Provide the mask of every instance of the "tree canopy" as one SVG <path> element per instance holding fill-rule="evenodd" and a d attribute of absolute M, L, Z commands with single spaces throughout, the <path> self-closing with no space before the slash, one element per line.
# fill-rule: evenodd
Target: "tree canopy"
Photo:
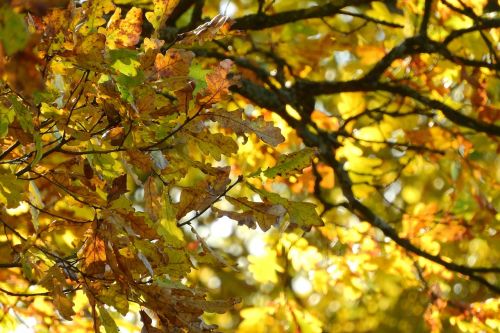
<path fill-rule="evenodd" d="M 145 0 L 29 1 L 3 1 L 0 11 L 0 326 L 2 332 L 211 332 L 498 332 L 500 328 L 500 156 L 499 4 L 493 0 L 298 0 Z"/>

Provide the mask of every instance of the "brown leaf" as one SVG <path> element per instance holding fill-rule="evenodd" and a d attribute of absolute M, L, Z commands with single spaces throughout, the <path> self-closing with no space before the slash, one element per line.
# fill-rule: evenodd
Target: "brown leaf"
<path fill-rule="evenodd" d="M 217 161 L 221 161 L 221 155 L 230 156 L 238 152 L 238 146 L 236 142 L 231 137 L 224 135 L 220 133 L 212 133 L 205 131 L 198 133 L 187 133 L 190 135 L 190 139 L 194 141 L 204 155 L 210 155 Z"/>
<path fill-rule="evenodd" d="M 182 189 L 180 201 L 177 205 L 177 212 L 176 216 L 178 220 L 183 217 L 192 210 L 199 211 L 204 210 L 217 200 L 218 197 L 223 193 L 230 182 L 229 175 L 230 167 L 219 168 L 209 167 L 199 163 L 193 163 L 203 172 L 209 175 L 208 179 L 199 183 L 195 186 L 191 187 L 185 187 Z"/>
<path fill-rule="evenodd" d="M 63 290 L 61 289 L 55 289 L 53 296 L 53 301 L 56 308 L 61 316 L 62 317 L 66 320 L 72 320 L 71 316 L 75 315 L 75 311 L 73 309 L 74 304 L 72 300 L 70 299 L 68 295 L 64 294 Z"/>
<path fill-rule="evenodd" d="M 11 88 L 22 95 L 26 98 L 31 99 L 35 91 L 42 90 L 43 88 L 42 76 L 39 70 L 39 66 L 42 62 L 28 47 L 26 51 L 24 51 L 15 53 L 5 65 L 4 71 L 3 75 Z"/>
<path fill-rule="evenodd" d="M 156 79 L 167 77 L 183 77 L 188 75 L 189 71 L 189 67 L 194 56 L 193 52 L 180 49 L 169 49 L 164 55 L 159 52 L 156 56 L 154 66 L 156 73 Z"/>
<path fill-rule="evenodd" d="M 79 65 L 87 69 L 97 71 L 102 70 L 103 65 L 104 61 L 104 55 L 103 50 L 105 46 L 106 41 L 106 37 L 102 34 L 98 33 L 94 33 L 87 36 L 82 40 L 78 42 L 74 50 L 75 56 L 77 61 Z"/>
<path fill-rule="evenodd" d="M 144 210 L 153 221 L 157 221 L 159 218 L 162 210 L 161 197 L 161 190 L 158 185 L 156 181 L 155 177 L 151 176 L 150 175 L 144 184 Z"/>
<path fill-rule="evenodd" d="M 243 213 L 232 212 L 215 209 L 214 210 L 219 217 L 226 216 L 237 221 L 241 225 L 246 225 L 250 228 L 255 229 L 258 224 L 263 231 L 267 231 L 272 226 L 282 220 L 287 210 L 281 205 L 262 202 L 252 202 L 245 198 L 235 198 L 226 196 L 226 199 L 235 206 L 243 210 Z"/>
<path fill-rule="evenodd" d="M 223 313 L 231 309 L 235 304 L 241 301 L 236 298 L 232 298 L 224 300 L 206 300 L 206 295 L 198 290 L 194 289 L 189 289 L 181 284 L 170 283 L 164 284 L 152 283 L 154 284 L 141 286 L 141 290 L 147 306 L 157 314 L 162 324 L 167 326 L 164 331 L 169 331 L 174 328 L 178 329 L 183 328 L 189 329 L 189 332 L 213 332 L 215 326 L 211 325 L 207 325 L 199 318 L 204 311 L 218 313 Z M 145 317 L 143 321 L 148 322 L 151 318 Z"/>
<path fill-rule="evenodd" d="M 200 211 L 208 207 L 217 198 L 217 194 L 210 191 L 210 185 L 206 182 L 200 182 L 197 186 L 193 187 L 186 187 L 182 189 L 180 200 L 177 205 L 177 209 L 176 218 L 179 219 L 183 217 L 191 211 Z"/>
<path fill-rule="evenodd" d="M 94 175 L 94 171 L 89 162 L 86 158 L 83 163 L 83 167 L 84 175 L 87 179 L 92 179 Z"/>
<path fill-rule="evenodd" d="M 143 321 L 143 326 L 141 330 L 141 333 L 163 333 L 163 331 L 157 328 L 152 325 L 152 320 L 144 310 L 140 310 L 140 315 L 142 323 Z"/>
<path fill-rule="evenodd" d="M 103 240 L 100 236 L 94 234 L 87 239 L 79 253 L 79 257 L 83 258 L 81 270 L 90 275 L 95 275 L 104 274 L 105 270 L 106 261 L 107 261 L 105 250 L 105 244 Z"/>
<path fill-rule="evenodd" d="M 207 105 L 216 103 L 229 93 L 229 87 L 235 84 L 237 82 L 228 76 L 229 73 L 233 64 L 232 60 L 226 59 L 220 62 L 219 66 L 210 73 L 206 75 L 207 88 L 197 96 L 198 102 L 202 104 L 207 104 Z"/>
<path fill-rule="evenodd" d="M 212 20 L 203 24 L 199 26 L 193 30 L 183 34 L 181 42 L 183 44 L 191 44 L 196 42 L 201 43 L 213 40 L 224 36 L 228 34 L 230 26 L 232 25 L 233 21 L 227 16 L 219 14 L 215 16 Z"/>
<path fill-rule="evenodd" d="M 273 146 L 276 146 L 281 143 L 286 139 L 283 137 L 279 128 L 273 126 L 273 122 L 266 122 L 262 116 L 254 119 L 244 119 L 242 110 L 238 110 L 229 112 L 218 108 L 217 110 L 211 111 L 203 116 L 218 123 L 221 127 L 230 129 L 240 136 L 242 136 L 246 139 L 245 134 L 251 133 L 255 134 L 264 142 Z"/>
<path fill-rule="evenodd" d="M 123 127 L 124 126 L 118 126 L 111 129 L 107 132 L 105 134 L 102 139 L 109 139 L 112 146 L 121 146 L 123 143 L 126 137 L 125 136 L 125 131 Z"/>
<path fill-rule="evenodd" d="M 153 163 L 151 156 L 141 151 L 133 149 L 129 149 L 131 150 L 127 150 L 127 154 L 129 157 L 129 163 L 138 168 L 142 171 L 148 173 L 146 172 L 150 172 L 152 167 Z"/>
<path fill-rule="evenodd" d="M 72 317 L 75 313 L 73 309 L 73 303 L 71 299 L 64 292 L 64 288 L 66 285 L 66 277 L 61 267 L 54 265 L 48 270 L 46 274 L 43 279 L 38 283 L 50 291 L 52 295 L 54 304 L 59 313 L 64 319 L 68 320 L 72 320 L 71 316 Z"/>
<path fill-rule="evenodd" d="M 127 192 L 127 174 L 123 174 L 114 179 L 112 183 L 111 187 L 108 193 L 108 198 L 107 196 L 108 203 L 119 198 L 121 195 Z"/>

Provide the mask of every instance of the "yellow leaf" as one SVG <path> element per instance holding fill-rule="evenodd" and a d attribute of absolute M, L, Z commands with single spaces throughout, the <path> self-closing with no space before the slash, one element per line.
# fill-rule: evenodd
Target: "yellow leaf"
<path fill-rule="evenodd" d="M 360 58 L 362 64 L 369 65 L 376 63 L 385 55 L 385 51 L 383 47 L 382 46 L 366 45 L 360 45 L 358 46 L 357 46 L 355 51 L 357 56 Z"/>
<path fill-rule="evenodd" d="M 170 15 L 179 2 L 179 0 L 153 0 L 153 12 L 147 12 L 145 16 L 147 20 L 151 23 L 155 31 L 154 32 L 153 36 L 158 36 L 158 31 L 162 26 Z"/>
<path fill-rule="evenodd" d="M 338 109 L 343 118 L 345 119 L 359 114 L 365 110 L 366 104 L 364 96 L 364 93 L 355 93 L 340 93 L 340 100 L 337 106 Z"/>
<path fill-rule="evenodd" d="M 122 48 L 126 48 L 134 46 L 139 42 L 142 29 L 142 9 L 133 7 L 127 12 L 125 19 L 120 19 L 121 8 L 117 8 L 108 23 L 107 29 L 100 28 L 99 32 L 106 35 L 106 46 L 111 49 Z"/>
<path fill-rule="evenodd" d="M 278 272 L 283 272 L 283 269 L 278 263 L 276 250 L 268 250 L 264 255 L 260 256 L 252 256 L 252 255 L 248 257 L 250 263 L 249 266 L 249 270 L 252 274 L 254 278 L 257 282 L 263 283 L 270 282 L 275 284 L 278 283 Z"/>

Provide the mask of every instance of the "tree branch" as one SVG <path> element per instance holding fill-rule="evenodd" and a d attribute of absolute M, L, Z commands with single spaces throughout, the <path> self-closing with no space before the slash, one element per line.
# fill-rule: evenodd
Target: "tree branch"
<path fill-rule="evenodd" d="M 341 9 L 350 6 L 367 5 L 375 0 L 345 0 L 341 5 L 337 5 L 330 3 L 320 6 L 315 6 L 310 8 L 286 11 L 272 15 L 268 15 L 263 13 L 252 14 L 241 17 L 235 19 L 235 23 L 231 27 L 231 29 L 244 30 L 260 30 L 277 26 L 306 19 L 319 18 L 339 14 Z"/>
<path fill-rule="evenodd" d="M 176 21 L 198 0 L 180 0 L 180 1 L 165 22 L 166 26 L 175 26 Z"/>
<path fill-rule="evenodd" d="M 380 230 L 388 237 L 401 247 L 416 255 L 427 259 L 444 267 L 449 270 L 463 275 L 485 286 L 494 292 L 500 294 L 500 287 L 493 284 L 477 274 L 482 273 L 500 273 L 500 267 L 470 267 L 446 261 L 440 255 L 433 255 L 417 247 L 408 239 L 400 237 L 395 229 L 355 197 L 352 188 L 352 182 L 342 163 L 336 160 L 333 151 L 339 144 L 334 137 L 327 132 L 315 128 L 315 133 L 312 133 L 308 126 L 309 124 L 296 120 L 287 114 L 283 105 L 280 105 L 280 100 L 275 94 L 265 93 L 266 89 L 250 81 L 246 80 L 242 86 L 233 89 L 259 106 L 273 110 L 288 122 L 291 127 L 294 128 L 307 146 L 319 148 L 319 156 L 322 161 L 333 168 L 337 179 L 344 195 L 347 201 L 346 204 L 351 212 Z M 342 83 L 349 86 L 353 85 L 352 81 Z M 335 85 L 333 88 L 337 93 L 340 86 Z"/>
<path fill-rule="evenodd" d="M 429 98 L 421 94 L 417 91 L 407 86 L 397 85 L 393 85 L 389 83 L 377 82 L 372 82 L 369 74 L 366 78 L 356 80 L 335 82 L 317 81 L 299 81 L 300 89 L 304 89 L 310 94 L 316 96 L 320 95 L 333 94 L 344 92 L 351 92 L 384 91 L 402 96 L 409 97 L 423 104 L 432 109 L 440 110 L 448 120 L 458 125 L 496 136 L 500 136 L 500 127 L 494 124 L 486 123 L 464 115 L 446 104 L 437 100 Z"/>
<path fill-rule="evenodd" d="M 350 12 L 348 11 L 343 10 L 339 10 L 338 13 L 344 15 L 360 18 L 366 21 L 386 26 L 396 28 L 404 28 L 404 26 L 399 24 L 390 22 L 383 20 L 377 19 L 363 14 Z"/>
<path fill-rule="evenodd" d="M 0 268 L 17 268 L 22 267 L 21 263 L 0 263 Z"/>
<path fill-rule="evenodd" d="M 434 0 L 425 0 L 423 18 L 420 26 L 419 33 L 422 36 L 427 36 L 427 32 L 430 18 L 433 1 Z"/>
<path fill-rule="evenodd" d="M 445 46 L 452 42 L 455 39 L 465 34 L 476 31 L 480 30 L 491 29 L 500 28 L 500 18 L 493 18 L 491 19 L 485 19 L 479 22 L 479 24 L 474 25 L 468 28 L 458 29 L 459 30 L 454 30 L 448 34 L 448 35 L 441 43 Z"/>

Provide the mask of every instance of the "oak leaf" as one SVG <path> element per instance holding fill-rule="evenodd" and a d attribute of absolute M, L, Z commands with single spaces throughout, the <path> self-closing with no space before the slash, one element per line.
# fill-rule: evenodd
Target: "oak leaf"
<path fill-rule="evenodd" d="M 156 36 L 158 34 L 158 30 L 162 27 L 166 20 L 168 18 L 179 2 L 179 0 L 153 0 L 153 11 L 145 14 L 146 18 L 152 25 L 154 29 L 154 33 L 153 36 Z"/>
<path fill-rule="evenodd" d="M 196 42 L 201 43 L 217 39 L 224 36 L 228 34 L 231 24 L 232 26 L 233 21 L 227 16 L 219 14 L 217 15 L 211 20 L 199 26 L 193 30 L 185 33 L 181 35 L 182 39 L 181 39 L 180 43 L 185 44 L 192 44 Z"/>
<path fill-rule="evenodd" d="M 312 160 L 316 154 L 316 150 L 311 148 L 304 148 L 302 150 L 288 154 L 281 155 L 276 163 L 276 165 L 268 169 L 263 172 L 266 177 L 273 178 L 277 176 L 288 177 L 302 172 L 302 168 L 303 169 L 311 164 Z"/>
<path fill-rule="evenodd" d="M 237 208 L 243 210 L 243 213 L 232 212 L 228 212 L 220 210 L 215 210 L 219 216 L 226 216 L 237 221 L 241 224 L 249 227 L 255 230 L 257 223 L 263 231 L 267 231 L 271 226 L 275 225 L 281 221 L 286 213 L 286 209 L 283 205 L 264 202 L 252 202 L 245 198 L 236 198 L 227 196 L 226 199 Z"/>
<path fill-rule="evenodd" d="M 164 55 L 160 53 L 157 54 L 155 59 L 154 66 L 157 79 L 164 78 L 181 77 L 185 77 L 188 75 L 191 62 L 194 57 L 194 53 L 193 52 L 180 49 L 169 49 Z"/>
<path fill-rule="evenodd" d="M 218 123 L 221 127 L 229 129 L 235 132 L 238 136 L 242 136 L 246 139 L 245 134 L 253 133 L 263 141 L 269 145 L 276 146 L 285 141 L 285 139 L 281 133 L 280 129 L 274 126 L 272 122 L 266 122 L 262 116 L 257 118 L 249 119 L 244 118 L 242 110 L 228 111 L 217 109 L 204 114 L 203 117 L 209 119 Z"/>
<path fill-rule="evenodd" d="M 124 19 L 120 19 L 121 12 L 121 8 L 117 8 L 108 23 L 107 29 L 100 28 L 98 31 L 106 35 L 106 46 L 111 49 L 120 48 L 126 48 L 134 46 L 139 42 L 142 29 L 142 11 L 140 8 L 132 7 L 127 13 Z"/>
<path fill-rule="evenodd" d="M 229 88 L 237 82 L 234 78 L 228 77 L 233 64 L 232 60 L 226 59 L 219 63 L 219 66 L 217 67 L 211 72 L 206 75 L 206 81 L 207 85 L 206 89 L 198 94 L 197 98 L 199 102 L 204 105 L 209 105 L 214 104 L 218 102 L 229 93 Z"/>

